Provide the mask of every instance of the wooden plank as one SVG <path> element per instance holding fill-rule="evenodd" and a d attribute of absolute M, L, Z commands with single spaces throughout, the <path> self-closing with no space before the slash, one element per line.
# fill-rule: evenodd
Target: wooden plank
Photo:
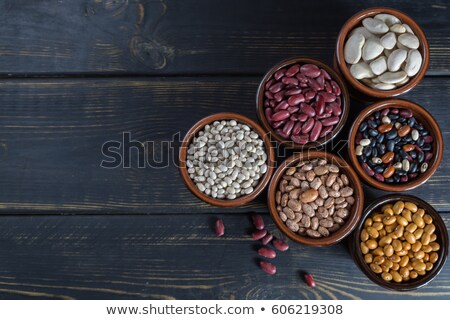
<path fill-rule="evenodd" d="M 336 1 L 326 0 L 320 2 L 255 0 L 249 1 L 192 0 L 188 1 L 163 0 L 147 1 L 141 0 L 129 1 L 125 0 L 47 1 L 7 0 L 0 3 L 0 18 L 2 22 L 0 36 L 0 74 L 6 75 L 35 74 L 95 73 L 174 74 L 261 74 L 278 61 L 293 56 L 311 56 L 331 62 L 337 34 L 344 22 L 355 13 L 368 7 L 391 6 L 407 13 L 417 20 L 427 34 L 431 48 L 430 74 L 449 74 L 450 26 L 448 22 L 448 3 L 442 0 L 424 1 L 380 1 L 370 0 L 357 3 L 351 0 Z"/>
<path fill-rule="evenodd" d="M 178 157 L 177 149 L 170 151 L 168 143 L 177 132 L 183 135 L 198 120 L 208 115 L 222 111 L 234 111 L 256 118 L 254 98 L 259 79 L 255 78 L 217 78 L 87 79 L 0 80 L 0 147 L 0 177 L 0 213 L 52 212 L 147 213 L 177 213 L 222 212 L 222 210 L 203 203 L 191 194 L 182 182 L 177 167 L 171 162 L 162 168 L 138 168 L 137 151 L 132 149 L 130 168 L 105 169 L 100 167 L 101 160 L 106 159 L 100 149 L 106 141 L 115 140 L 122 141 L 123 132 L 130 132 L 132 140 L 155 142 L 155 149 L 149 153 L 149 158 L 158 162 Z M 427 78 L 420 86 L 404 96 L 427 107 L 441 125 L 446 144 L 450 146 L 449 114 L 441 103 L 450 100 L 450 78 Z M 444 160 L 450 158 L 450 151 L 447 147 L 440 169 L 428 183 L 410 192 L 425 199 L 442 211 L 450 211 L 449 186 L 450 163 Z M 230 212 L 266 211 L 264 195 L 250 204 Z M 366 188 L 368 201 L 385 193 Z M 352 103 L 353 115 L 362 108 L 362 104 Z"/>
<path fill-rule="evenodd" d="M 341 244 L 328 248 L 310 248 L 290 242 L 291 250 L 279 254 L 275 261 L 279 273 L 272 278 L 259 270 L 257 250 L 260 244 L 247 235 L 251 227 L 248 216 L 244 214 L 210 216 L 206 215 L 107 216 L 5 216 L 0 219 L 0 253 L 3 258 L 0 270 L 0 299 L 35 298 L 118 299 L 359 299 L 450 299 L 450 268 L 444 268 L 440 275 L 429 285 L 415 292 L 402 293 L 385 290 L 370 282 L 354 264 L 345 244 Z M 216 216 L 225 220 L 226 234 L 221 240 L 215 237 L 212 226 Z M 311 290 L 301 281 L 301 272 L 312 273 L 317 281 L 317 289 Z M 277 233 L 276 228 L 266 215 L 265 219 L 269 230 Z M 445 214 L 446 224 L 450 226 L 449 214 Z"/>

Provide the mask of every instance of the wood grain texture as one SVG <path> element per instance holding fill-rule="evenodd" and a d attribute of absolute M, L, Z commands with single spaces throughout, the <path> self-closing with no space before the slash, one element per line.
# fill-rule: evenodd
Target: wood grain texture
<path fill-rule="evenodd" d="M 341 244 L 328 248 L 310 248 L 290 242 L 291 250 L 279 254 L 274 261 L 278 269 L 277 276 L 271 277 L 262 272 L 257 265 L 259 243 L 248 236 L 251 225 L 248 215 L 242 214 L 229 215 L 113 216 L 59 216 L 23 217 L 5 216 L 0 219 L 0 253 L 3 258 L 0 264 L 0 299 L 36 299 L 70 299 L 256 299 L 450 299 L 450 270 L 448 264 L 431 284 L 414 292 L 403 293 L 388 291 L 370 282 L 355 265 L 345 245 Z M 212 227 L 217 216 L 225 221 L 226 233 L 224 238 L 216 238 Z M 312 291 L 302 281 L 301 272 L 313 273 L 318 286 Z M 276 228 L 265 215 L 267 228 L 277 234 Z M 445 215 L 446 225 L 450 225 L 449 217 Z"/>
<path fill-rule="evenodd" d="M 450 56 L 450 26 L 448 22 L 448 1 L 442 0 L 422 1 L 378 1 L 372 0 L 356 2 L 351 0 L 299 1 L 292 0 L 280 2 L 270 0 L 230 1 L 212 0 L 149 0 L 89 0 L 61 1 L 5 0 L 0 3 L 0 18 L 2 22 L 0 36 L 0 75 L 54 74 L 127 74 L 263 74 L 271 65 L 290 56 L 309 56 L 331 62 L 337 34 L 344 22 L 356 12 L 369 7 L 388 6 L 404 11 L 418 21 L 427 34 L 431 49 L 431 62 L 429 74 L 449 74 Z"/>
<path fill-rule="evenodd" d="M 35 213 L 63 212 L 130 213 L 180 213 L 223 212 L 223 209 L 215 208 L 200 201 L 190 193 L 181 180 L 178 169 L 172 161 L 163 168 L 138 168 L 137 151 L 131 150 L 131 168 L 104 169 L 100 167 L 101 160 L 106 158 L 102 155 L 101 148 L 106 141 L 113 140 L 121 141 L 123 132 L 130 132 L 131 138 L 143 142 L 149 141 L 155 143 L 147 157 L 158 162 L 178 157 L 177 149 L 170 150 L 168 142 L 179 132 L 183 136 L 196 121 L 210 114 L 222 111 L 233 111 L 255 118 L 254 98 L 259 79 L 255 78 L 206 78 L 97 79 L 70 79 L 0 80 L 0 157 L 2 164 L 0 168 L 0 212 Z M 448 127 L 450 116 L 443 104 L 450 99 L 450 80 L 446 78 L 426 78 L 423 83 L 404 97 L 425 106 L 436 118 L 442 128 L 446 144 L 450 145 L 450 134 Z M 450 156 L 450 150 L 446 148 L 444 160 L 437 172 L 426 184 L 408 193 L 420 196 L 441 211 L 450 211 L 449 184 L 450 164 L 446 161 Z M 265 199 L 263 195 L 250 204 L 227 212 L 266 211 Z M 369 188 L 365 188 L 368 201 L 385 193 Z M 351 114 L 355 116 L 363 106 L 353 102 Z M 340 153 L 345 155 L 345 148 Z"/>

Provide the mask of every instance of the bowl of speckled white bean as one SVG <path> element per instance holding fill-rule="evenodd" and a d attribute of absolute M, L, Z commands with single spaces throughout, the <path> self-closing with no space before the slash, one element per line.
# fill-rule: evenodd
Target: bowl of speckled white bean
<path fill-rule="evenodd" d="M 197 122 L 187 133 L 182 142 L 179 154 L 179 167 L 182 178 L 190 191 L 201 200 L 214 206 L 227 207 L 236 207 L 250 202 L 262 192 L 270 180 L 275 166 L 275 156 L 269 136 L 256 122 L 245 116 L 235 113 L 218 113 L 206 117 Z"/>

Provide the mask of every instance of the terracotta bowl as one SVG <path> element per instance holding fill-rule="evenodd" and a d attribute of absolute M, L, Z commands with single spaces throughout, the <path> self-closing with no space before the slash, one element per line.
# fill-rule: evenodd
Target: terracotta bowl
<path fill-rule="evenodd" d="M 429 48 L 427 39 L 423 31 L 413 19 L 404 13 L 390 8 L 379 7 L 367 9 L 357 13 L 348 20 L 343 26 L 338 36 L 335 52 L 335 62 L 340 72 L 350 87 L 352 91 L 356 92 L 356 96 L 367 100 L 384 99 L 397 96 L 407 92 L 416 86 L 423 78 L 428 68 L 429 62 Z M 408 24 L 418 38 L 420 42 L 419 50 L 423 59 L 421 68 L 417 74 L 409 80 L 409 82 L 399 87 L 392 90 L 378 90 L 367 86 L 352 76 L 344 59 L 344 46 L 347 39 L 348 35 L 352 30 L 361 25 L 363 19 L 377 15 L 380 13 L 385 13 L 393 15 L 400 19 L 404 23 Z"/>
<path fill-rule="evenodd" d="M 376 200 L 367 207 L 364 212 L 361 219 L 357 225 L 350 243 L 350 250 L 355 262 L 360 269 L 370 280 L 384 288 L 400 291 L 408 291 L 417 289 L 431 282 L 441 271 L 444 266 L 447 259 L 449 246 L 448 232 L 445 224 L 441 217 L 431 205 L 419 198 L 408 195 L 388 195 Z M 431 216 L 436 227 L 437 242 L 440 244 L 439 257 L 431 271 L 427 272 L 424 276 L 420 276 L 416 279 L 412 279 L 404 283 L 386 282 L 379 275 L 374 273 L 366 263 L 360 249 L 360 233 L 364 225 L 365 220 L 376 211 L 381 209 L 382 205 L 395 202 L 400 200 L 416 203 L 418 207 L 422 208 Z"/>
<path fill-rule="evenodd" d="M 318 148 L 322 147 L 333 139 L 339 134 L 347 120 L 350 106 L 349 95 L 345 83 L 339 75 L 331 68 L 319 60 L 302 57 L 296 57 L 298 58 L 293 58 L 282 61 L 270 69 L 263 78 L 258 88 L 256 102 L 257 111 L 258 117 L 264 129 L 268 132 L 279 142 L 295 149 L 299 149 Z M 341 89 L 341 97 L 342 101 L 341 103 L 342 113 L 340 117 L 340 120 L 336 125 L 333 131 L 332 131 L 324 137 L 313 142 L 309 142 L 305 144 L 299 144 L 281 137 L 269 124 L 264 112 L 264 87 L 267 82 L 277 70 L 297 63 L 304 64 L 314 64 L 323 69 L 336 81 Z"/>
<path fill-rule="evenodd" d="M 392 99 L 379 102 L 371 105 L 362 111 L 356 119 L 350 130 L 348 141 L 349 141 L 348 147 L 349 159 L 353 167 L 364 182 L 373 187 L 390 192 L 399 192 L 409 190 L 418 187 L 427 181 L 436 171 L 442 159 L 444 146 L 444 142 L 442 134 L 438 124 L 431 114 L 419 105 L 409 101 L 400 99 Z M 378 111 L 388 108 L 395 108 L 407 108 L 412 110 L 414 117 L 423 124 L 434 138 L 432 145 L 433 149 L 433 158 L 430 160 L 428 170 L 414 179 L 405 183 L 393 184 L 381 182 L 370 176 L 364 171 L 357 158 L 355 151 L 355 141 L 359 126 L 366 118 Z"/>
<path fill-rule="evenodd" d="M 294 241 L 305 245 L 322 247 L 335 244 L 344 239 L 355 227 L 360 218 L 364 202 L 364 195 L 362 187 L 358 177 L 349 164 L 339 157 L 333 154 L 320 151 L 306 151 L 300 154 L 296 153 L 282 163 L 273 176 L 270 182 L 268 192 L 268 205 L 271 216 L 278 228 L 288 237 Z M 316 158 L 327 159 L 328 162 L 336 165 L 349 177 L 350 185 L 354 190 L 354 194 L 355 202 L 352 208 L 350 215 L 343 226 L 328 237 L 318 238 L 313 238 L 306 236 L 302 236 L 297 233 L 292 232 L 281 219 L 276 209 L 276 194 L 280 180 L 288 168 L 294 166 L 300 161 Z"/>
<path fill-rule="evenodd" d="M 179 166 L 181 175 L 189 190 L 200 199 L 209 204 L 221 207 L 234 207 L 243 205 L 251 201 L 259 195 L 264 190 L 270 179 L 274 170 L 275 164 L 275 156 L 269 136 L 256 122 L 247 117 L 240 114 L 224 112 L 226 113 L 218 113 L 206 117 L 197 122 L 187 133 L 182 142 L 179 154 Z M 190 177 L 186 167 L 187 151 L 192 140 L 205 125 L 222 120 L 236 120 L 237 122 L 246 124 L 251 127 L 254 131 L 258 133 L 264 142 L 265 150 L 267 154 L 267 161 L 268 169 L 264 176 L 260 179 L 259 183 L 254 189 L 252 193 L 231 200 L 227 199 L 216 199 L 209 196 L 199 190 L 194 182 Z"/>

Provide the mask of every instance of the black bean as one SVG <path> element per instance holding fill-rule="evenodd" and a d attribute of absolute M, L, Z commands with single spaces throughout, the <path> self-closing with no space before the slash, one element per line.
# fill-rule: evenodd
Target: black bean
<path fill-rule="evenodd" d="M 420 147 L 422 147 L 424 144 L 424 139 L 422 137 L 418 137 L 420 138 L 416 141 L 416 144 Z"/>
<path fill-rule="evenodd" d="M 363 150 L 363 152 L 366 157 L 370 157 L 372 153 L 372 147 L 370 146 L 366 146 Z"/>
<path fill-rule="evenodd" d="M 362 122 L 359 128 L 360 133 L 361 132 L 363 132 L 367 129 L 367 125 L 368 126 L 366 122 Z"/>
<path fill-rule="evenodd" d="M 392 120 L 396 120 L 400 117 L 397 115 L 391 114 L 387 116 Z"/>
<path fill-rule="evenodd" d="M 395 182 L 394 181 L 394 179 L 392 178 L 388 178 L 384 180 L 384 182 L 391 183 Z"/>
<path fill-rule="evenodd" d="M 416 121 L 417 120 L 413 117 L 411 117 L 410 119 L 409 117 L 408 124 L 411 128 L 412 127 L 415 125 Z"/>
<path fill-rule="evenodd" d="M 397 174 L 400 176 L 404 176 L 408 174 L 407 173 L 405 170 L 397 170 L 396 173 Z"/>
<path fill-rule="evenodd" d="M 379 134 L 377 138 L 376 139 L 377 143 L 382 143 L 384 142 L 385 134 Z"/>
<path fill-rule="evenodd" d="M 363 162 L 367 162 L 367 158 L 364 153 L 360 156 L 360 160 Z"/>
<path fill-rule="evenodd" d="M 412 173 L 413 173 L 417 172 L 418 168 L 418 163 L 416 162 L 412 162 L 410 166 L 410 170 L 408 170 Z"/>
<path fill-rule="evenodd" d="M 394 143 L 398 144 L 401 140 L 401 137 L 397 136 L 394 140 L 393 138 Z"/>
<path fill-rule="evenodd" d="M 385 169 L 381 166 L 377 166 L 373 168 L 374 171 L 378 173 L 382 173 L 384 170 Z"/>
<path fill-rule="evenodd" d="M 408 157 L 407 151 L 406 153 L 402 148 L 398 153 L 401 157 L 402 158 L 404 159 Z"/>
<path fill-rule="evenodd" d="M 425 157 L 425 153 L 422 151 L 421 150 L 418 154 L 417 159 L 419 163 L 422 163 L 424 161 Z"/>
<path fill-rule="evenodd" d="M 378 135 L 378 131 L 374 129 L 370 129 L 369 131 L 369 135 L 373 137 L 376 137 Z"/>
<path fill-rule="evenodd" d="M 423 146 L 421 147 L 423 151 L 430 151 L 432 148 L 431 144 L 423 144 Z"/>
<path fill-rule="evenodd" d="M 376 129 L 378 126 L 376 122 L 372 120 L 369 120 L 368 122 L 368 126 L 373 129 Z"/>
<path fill-rule="evenodd" d="M 382 112 L 379 111 L 375 112 L 374 116 L 375 114 L 375 119 L 379 119 L 381 114 L 381 113 Z"/>
<path fill-rule="evenodd" d="M 396 174 L 397 175 L 394 175 L 393 179 L 394 177 L 394 182 L 397 183 L 401 182 L 400 181 L 400 176 Z"/>
<path fill-rule="evenodd" d="M 403 140 L 408 143 L 412 142 L 412 138 L 409 134 L 408 136 L 404 137 Z"/>
<path fill-rule="evenodd" d="M 397 144 L 395 144 L 395 141 L 391 140 L 393 143 L 394 141 L 394 150 L 392 151 L 397 152 L 401 149 L 401 146 Z"/>
<path fill-rule="evenodd" d="M 380 156 L 384 154 L 386 151 L 386 145 L 384 144 L 379 144 L 378 146 L 377 144 L 378 153 Z"/>
<path fill-rule="evenodd" d="M 394 161 L 397 162 L 401 162 L 402 158 L 400 154 L 398 153 L 397 153 L 394 158 Z"/>
<path fill-rule="evenodd" d="M 423 136 L 425 136 L 429 135 L 429 131 L 428 130 L 424 130 L 421 132 L 419 133 Z"/>
<path fill-rule="evenodd" d="M 396 130 L 393 130 L 389 131 L 386 135 L 386 139 L 391 140 L 391 139 L 395 139 L 397 136 L 397 132 Z"/>
<path fill-rule="evenodd" d="M 363 138 L 368 139 L 369 137 L 368 131 L 364 131 L 363 134 Z"/>
<path fill-rule="evenodd" d="M 378 149 L 376 148 L 372 148 L 372 155 L 373 157 L 377 157 L 378 155 Z"/>
<path fill-rule="evenodd" d="M 397 120 L 397 121 L 402 123 L 406 122 L 406 118 L 402 117 L 399 117 Z"/>
<path fill-rule="evenodd" d="M 415 159 L 417 158 L 417 152 L 413 150 L 414 151 L 412 151 L 409 153 L 412 158 Z"/>
<path fill-rule="evenodd" d="M 421 124 L 418 123 L 413 127 L 419 131 L 423 130 L 424 128 L 425 127 Z"/>
<path fill-rule="evenodd" d="M 371 140 L 370 146 L 373 147 L 375 147 L 377 142 L 374 138 L 373 140 Z"/>

